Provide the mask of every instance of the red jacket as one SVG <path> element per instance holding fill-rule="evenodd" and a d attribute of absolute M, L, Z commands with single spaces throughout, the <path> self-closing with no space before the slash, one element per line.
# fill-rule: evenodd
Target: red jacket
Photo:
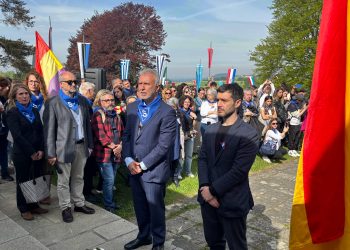
<path fill-rule="evenodd" d="M 103 119 L 100 111 L 96 111 L 93 115 L 92 120 L 92 128 L 94 136 L 94 145 L 93 154 L 95 157 L 97 163 L 106 163 L 111 162 L 111 155 L 113 155 L 113 151 L 107 145 L 113 142 L 113 136 L 112 127 L 106 114 Z M 116 120 L 116 126 L 118 133 L 119 143 L 121 143 L 123 128 L 124 129 L 122 121 L 117 113 Z M 115 159 L 115 157 L 113 162 L 121 163 L 121 159 Z"/>

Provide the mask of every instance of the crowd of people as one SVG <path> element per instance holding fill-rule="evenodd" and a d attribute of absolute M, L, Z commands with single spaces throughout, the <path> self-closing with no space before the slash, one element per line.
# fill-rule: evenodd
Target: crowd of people
<path fill-rule="evenodd" d="M 113 79 L 109 89 L 96 90 L 93 83 L 83 81 L 79 83 L 73 73 L 66 71 L 59 75 L 60 89 L 58 95 L 49 98 L 43 78 L 34 71 L 28 73 L 23 83 L 13 82 L 8 78 L 0 77 L 0 162 L 2 180 L 14 181 L 8 171 L 8 165 L 14 164 L 16 173 L 17 195 L 17 206 L 24 220 L 34 220 L 33 214 L 40 214 L 49 212 L 39 204 L 50 204 L 51 200 L 49 196 L 33 203 L 28 203 L 19 185 L 37 176 L 52 174 L 53 169 L 57 171 L 57 193 L 63 221 L 68 223 L 74 220 L 72 211 L 93 214 L 95 209 L 86 206 L 85 200 L 93 199 L 95 189 L 102 191 L 105 210 L 113 212 L 121 207 L 113 193 L 117 170 L 123 164 L 130 172 L 129 180 L 132 190 L 135 211 L 140 232 L 135 240 L 125 245 L 125 249 L 135 249 L 142 245 L 153 244 L 154 249 L 163 249 L 165 237 L 165 213 L 164 206 L 165 184 L 170 176 L 177 187 L 184 177 L 193 178 L 192 161 L 194 153 L 199 155 L 198 172 L 200 183 L 198 199 L 201 204 L 206 239 L 210 247 L 223 247 L 223 234 L 213 233 L 219 231 L 219 227 L 231 223 L 244 229 L 246 215 L 253 204 L 248 182 L 248 172 L 258 152 L 267 163 L 274 159 L 280 159 L 286 154 L 297 158 L 307 113 L 307 102 L 305 90 L 293 87 L 289 92 L 287 87 L 276 88 L 271 81 L 267 80 L 257 88 L 253 86 L 244 90 L 236 84 L 219 86 L 212 80 L 207 87 L 198 89 L 188 84 L 159 86 L 156 72 L 148 69 L 141 71 L 137 83 L 134 87 L 129 80 Z M 225 231 L 230 248 L 239 243 L 246 247 L 245 228 L 238 236 L 232 231 Z M 242 183 L 233 177 L 230 161 L 240 161 L 244 170 L 241 174 Z M 244 202 L 237 207 L 229 205 L 228 196 L 232 201 L 243 202 L 229 187 L 237 184 L 239 192 L 245 192 Z M 219 216 L 221 225 L 212 224 L 210 216 Z M 95 188 L 92 181 L 97 172 L 100 183 Z M 225 216 L 243 218 L 239 221 L 224 220 Z M 209 169 L 219 163 L 223 171 Z M 222 180 L 224 173 L 232 173 L 226 177 Z M 227 203 L 225 210 L 219 205 Z M 220 158 L 221 154 L 226 155 L 224 159 Z"/>

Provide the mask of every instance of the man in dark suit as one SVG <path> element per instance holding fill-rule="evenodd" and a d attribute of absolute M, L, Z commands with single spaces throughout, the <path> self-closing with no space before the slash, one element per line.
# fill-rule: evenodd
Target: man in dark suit
<path fill-rule="evenodd" d="M 45 149 L 49 164 L 53 165 L 57 164 L 62 173 L 58 173 L 57 186 L 57 192 L 59 201 L 59 205 L 62 211 L 63 221 L 68 223 L 73 221 L 71 209 L 71 200 L 74 204 L 74 211 L 92 215 L 95 211 L 85 205 L 85 200 L 83 194 L 84 179 L 83 181 L 85 162 L 91 152 L 93 147 L 93 142 L 89 111 L 89 106 L 86 100 L 83 96 L 77 94 L 77 88 L 78 86 L 75 75 L 70 72 L 66 71 L 59 76 L 60 88 L 59 94 L 46 102 L 43 118 L 45 143 Z"/>
<path fill-rule="evenodd" d="M 207 128 L 203 137 L 203 142 L 199 158 L 198 169 L 199 183 L 200 187 L 198 197 L 198 201 L 201 205 L 201 210 L 202 214 L 205 237 L 210 249 L 225 249 L 226 239 L 230 249 L 247 249 L 246 232 L 246 220 L 248 212 L 253 206 L 253 200 L 249 185 L 248 174 L 258 152 L 259 138 L 256 131 L 248 124 L 242 121 L 236 113 L 239 108 L 243 97 L 243 90 L 239 85 L 235 84 L 221 86 L 218 90 L 218 115 L 223 121 L 212 125 Z"/>
<path fill-rule="evenodd" d="M 127 121 L 123 141 L 123 157 L 128 168 L 131 174 L 130 179 L 130 184 L 132 189 L 134 206 L 138 224 L 139 232 L 136 239 L 128 243 L 123 247 L 126 249 L 135 249 L 143 245 L 148 245 L 153 243 L 153 249 L 164 249 L 164 244 L 166 231 L 165 224 L 165 207 L 164 200 L 166 183 L 170 176 L 170 155 L 175 138 L 176 124 L 176 118 L 174 109 L 162 101 L 158 93 L 159 89 L 159 80 L 156 72 L 150 69 L 146 69 L 140 72 L 138 83 L 138 97 L 142 100 L 129 104 L 127 110 Z"/>

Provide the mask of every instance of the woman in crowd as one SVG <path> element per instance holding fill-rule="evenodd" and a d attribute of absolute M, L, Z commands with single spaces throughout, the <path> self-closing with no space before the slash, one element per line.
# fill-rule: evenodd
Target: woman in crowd
<path fill-rule="evenodd" d="M 177 98 L 173 97 L 171 97 L 166 103 L 170 106 L 175 110 L 177 119 L 176 134 L 175 138 L 174 147 L 172 151 L 171 152 L 170 160 L 171 176 L 173 181 L 177 188 L 179 185 L 179 176 L 182 180 L 182 178 L 180 174 L 182 167 L 180 163 L 180 159 L 183 159 L 183 154 L 184 136 L 183 131 L 181 127 L 181 122 L 179 109 L 178 104 L 179 103 Z"/>
<path fill-rule="evenodd" d="M 287 111 L 284 105 L 283 90 L 282 88 L 277 88 L 273 96 L 273 106 L 274 106 L 277 113 L 278 125 L 278 129 L 281 133 L 282 132 L 286 121 L 287 121 L 288 115 Z"/>
<path fill-rule="evenodd" d="M 201 120 L 201 135 L 203 136 L 207 127 L 211 124 L 218 122 L 217 107 L 217 103 L 216 99 L 217 95 L 217 91 L 214 89 L 208 89 L 206 94 L 207 98 L 204 102 L 203 100 L 200 110 Z"/>
<path fill-rule="evenodd" d="M 260 113 L 259 117 L 259 121 L 265 126 L 263 131 L 262 134 L 264 136 L 267 130 L 269 124 L 272 118 L 277 118 L 277 113 L 275 108 L 272 104 L 272 96 L 266 96 L 264 100 L 264 102 L 259 112 Z"/>
<path fill-rule="evenodd" d="M 24 84 L 17 84 L 12 87 L 9 96 L 9 100 L 8 109 L 6 117 L 7 122 L 14 141 L 13 146 L 13 160 L 16 171 L 17 195 L 16 194 L 17 206 L 23 219 L 28 220 L 33 220 L 34 218 L 32 214 L 40 214 L 47 213 L 49 210 L 39 207 L 38 203 L 27 203 L 19 185 L 21 183 L 30 180 L 33 176 L 36 177 L 42 175 L 44 163 L 44 147 L 43 128 L 39 113 L 37 109 L 32 106 L 30 94 L 31 90 Z"/>
<path fill-rule="evenodd" d="M 25 79 L 25 83 L 28 87 L 31 93 L 31 102 L 33 106 L 33 107 L 37 108 L 39 112 L 41 117 L 42 117 L 44 109 L 44 102 L 46 101 L 47 97 L 47 92 L 45 84 L 43 79 L 37 72 L 33 71 L 32 71 L 27 74 Z"/>
<path fill-rule="evenodd" d="M 121 140 L 123 129 L 123 124 L 121 119 L 115 110 L 114 100 L 112 92 L 103 89 L 98 92 L 94 101 L 94 105 L 102 108 L 93 114 L 92 121 L 92 128 L 94 136 L 94 145 L 93 154 L 99 167 L 103 180 L 103 191 L 104 205 L 106 209 L 111 212 L 116 212 L 114 211 L 120 207 L 114 203 L 113 194 L 113 188 L 117 169 L 121 161 L 121 156 L 122 144 Z"/>
<path fill-rule="evenodd" d="M 299 145 L 301 137 L 301 119 L 303 115 L 307 110 L 308 106 L 307 107 L 307 103 L 304 102 L 304 96 L 299 94 L 294 96 L 293 95 L 290 105 L 289 105 L 287 110 L 290 121 L 289 127 L 288 148 L 289 149 L 288 154 L 293 157 L 297 157 L 301 155 L 297 152 L 299 149 Z"/>
<path fill-rule="evenodd" d="M 264 102 L 266 96 L 273 96 L 271 95 L 275 92 L 275 88 L 274 85 L 271 80 L 266 80 L 263 84 L 259 86 L 258 90 L 259 102 L 259 107 L 261 108 L 263 106 Z"/>
<path fill-rule="evenodd" d="M 46 86 L 44 82 L 44 79 L 35 71 L 31 71 L 26 75 L 25 82 L 31 92 L 31 102 L 34 108 L 36 108 L 39 112 L 41 118 L 42 120 L 44 109 L 44 104 L 48 97 L 47 94 Z M 45 164 L 44 165 L 44 171 L 45 175 L 51 175 L 52 173 L 51 168 L 47 163 Z M 49 205 L 51 202 L 50 196 L 40 201 L 40 203 Z"/>
<path fill-rule="evenodd" d="M 126 99 L 123 90 L 121 86 L 116 85 L 113 89 L 113 92 L 115 100 L 115 105 L 116 111 L 117 109 L 122 120 L 123 124 L 126 124 Z M 96 103 L 95 101 L 94 104 Z"/>
<path fill-rule="evenodd" d="M 272 118 L 268 126 L 268 129 L 265 136 L 264 143 L 270 142 L 268 143 L 272 146 L 275 147 L 276 150 L 274 154 L 269 156 L 267 155 L 263 155 L 262 153 L 262 159 L 270 164 L 271 162 L 270 158 L 273 159 L 280 159 L 284 156 L 283 155 L 287 154 L 287 150 L 281 147 L 281 140 L 285 137 L 287 132 L 288 132 L 289 128 L 288 126 L 284 126 L 282 133 L 278 131 L 277 127 L 278 125 L 278 119 L 276 118 Z"/>
<path fill-rule="evenodd" d="M 191 168 L 194 143 L 194 137 L 196 136 L 196 132 L 193 126 L 194 121 L 197 117 L 191 108 L 194 104 L 193 99 L 189 96 L 182 96 L 179 100 L 180 117 L 181 123 L 181 127 L 184 134 L 184 142 L 183 146 L 184 152 L 184 159 L 182 164 L 182 168 L 184 169 L 186 175 L 192 178 L 194 177 Z M 181 180 L 181 169 L 179 169 L 179 172 L 174 174 Z"/>
<path fill-rule="evenodd" d="M 13 177 L 9 175 L 8 168 L 8 164 L 11 158 L 8 153 L 8 128 L 6 124 L 5 117 L 5 111 L 11 85 L 11 80 L 7 78 L 1 77 L 0 78 L 0 163 L 2 180 L 9 181 L 14 181 Z"/>
<path fill-rule="evenodd" d="M 115 100 L 115 104 L 116 106 L 120 105 L 121 106 L 125 105 L 126 98 L 125 97 L 122 87 L 118 86 L 116 86 L 113 88 L 113 92 Z"/>
<path fill-rule="evenodd" d="M 169 87 L 165 87 L 162 91 L 162 98 L 165 103 L 167 103 L 167 102 L 172 96 L 172 92 L 170 88 Z"/>

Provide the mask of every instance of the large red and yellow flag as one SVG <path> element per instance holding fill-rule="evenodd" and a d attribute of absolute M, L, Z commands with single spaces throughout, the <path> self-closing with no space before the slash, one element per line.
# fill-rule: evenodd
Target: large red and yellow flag
<path fill-rule="evenodd" d="M 296 181 L 291 218 L 290 239 L 290 249 L 331 250 L 345 250 L 350 249 L 350 111 L 350 3 L 346 0 L 324 0 L 320 28 L 309 108 L 302 153 L 300 158 Z"/>
<path fill-rule="evenodd" d="M 49 47 L 45 42 L 38 32 L 35 32 L 36 36 L 36 59 L 35 66 L 36 70 L 44 79 L 49 95 L 50 96 L 58 95 L 57 94 L 59 90 L 59 84 L 58 77 L 59 73 L 63 68 L 62 64 L 58 60 L 57 58 Z"/>

